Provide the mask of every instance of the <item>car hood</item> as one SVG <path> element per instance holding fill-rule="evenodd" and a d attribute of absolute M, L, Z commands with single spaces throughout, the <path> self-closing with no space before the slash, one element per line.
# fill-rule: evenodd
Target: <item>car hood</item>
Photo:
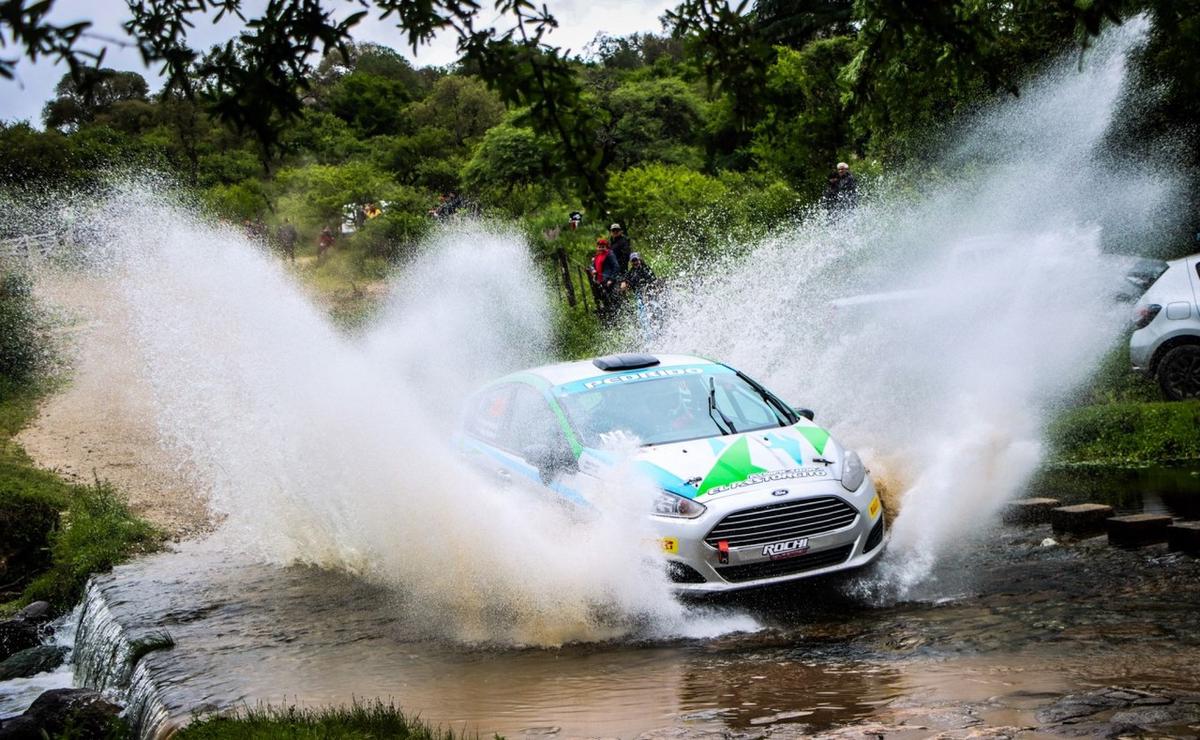
<path fill-rule="evenodd" d="M 731 435 L 698 439 L 669 444 L 640 447 L 634 458 L 637 468 L 661 488 L 682 496 L 703 501 L 749 491 L 768 485 L 779 487 L 807 482 L 840 479 L 842 451 L 825 429 L 804 420 L 793 426 L 759 430 Z M 615 462 L 613 454 L 588 449 L 586 456 L 607 464 Z"/>

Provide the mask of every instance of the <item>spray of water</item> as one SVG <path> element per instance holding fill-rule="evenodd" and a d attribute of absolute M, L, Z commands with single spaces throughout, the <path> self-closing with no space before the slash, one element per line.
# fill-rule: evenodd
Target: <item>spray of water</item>
<path fill-rule="evenodd" d="M 652 493 L 620 468 L 592 494 L 604 510 L 582 516 L 467 466 L 451 441 L 465 395 L 503 372 L 548 361 L 550 304 L 519 235 L 505 228 L 476 225 L 441 231 L 406 269 L 373 324 L 352 337 L 334 327 L 280 260 L 228 228 L 213 226 L 160 183 L 125 181 L 114 184 L 75 219 L 85 227 L 84 269 L 97 276 L 85 289 L 103 292 L 115 308 L 104 312 L 107 320 L 118 321 L 153 403 L 162 446 L 185 469 L 223 523 L 218 535 L 226 545 L 278 563 L 308 563 L 347 570 L 395 587 L 399 609 L 433 633 L 469 641 L 546 644 L 627 636 L 676 635 L 754 627 L 748 619 L 700 620 L 675 601 L 655 550 L 644 507 Z"/>
<path fill-rule="evenodd" d="M 886 593 L 904 595 L 917 583 L 930 583 L 940 556 L 994 520 L 996 510 L 1025 484 L 1043 457 L 1042 432 L 1049 417 L 1087 377 L 1120 333 L 1128 308 L 1114 303 L 1123 261 L 1103 253 L 1101 237 L 1135 253 L 1174 200 L 1171 178 L 1160 173 L 1127 171 L 1104 155 L 1104 138 L 1125 77 L 1126 54 L 1145 32 L 1137 20 L 1103 38 L 1079 70 L 1074 57 L 1024 88 L 1022 96 L 977 114 L 923 173 L 903 173 L 878 184 L 853 213 L 811 214 L 792 230 L 755 246 L 747 255 L 672 292 L 659 314 L 663 326 L 646 343 L 715 355 L 761 375 L 796 404 L 812 407 L 845 445 L 860 448 L 876 476 L 901 495 L 883 579 Z"/>
<path fill-rule="evenodd" d="M 208 494 L 228 545 L 281 563 L 302 562 L 346 569 L 396 587 L 407 614 L 454 638 L 546 644 L 627 635 L 700 635 L 755 626 L 745 618 L 690 613 L 672 598 L 660 566 L 646 555 L 645 489 L 620 470 L 602 484 L 607 511 L 586 521 L 507 488 L 465 466 L 447 440 L 466 391 L 505 371 L 546 361 L 550 350 L 547 298 L 517 234 L 498 226 L 475 226 L 441 232 L 404 271 L 376 322 L 355 337 L 335 330 L 284 266 L 230 229 L 212 226 L 157 183 L 115 184 L 77 216 L 96 290 L 109 291 L 154 401 L 162 444 Z M 919 192 L 883 182 L 853 214 L 815 215 L 666 299 L 654 347 L 711 353 L 762 377 L 793 401 L 814 407 L 842 441 L 863 451 L 876 474 L 904 492 L 886 581 L 902 590 L 929 578 L 946 547 L 979 526 L 1027 479 L 1042 457 L 1040 432 L 1046 419 L 1112 342 L 1125 312 L 1108 299 L 1120 273 L 1101 251 L 1100 236 L 1115 223 L 1134 235 L 1169 198 L 1169 179 L 1120 171 L 1097 154 L 1124 75 L 1124 54 L 1140 33 L 1136 26 L 1110 36 L 1094 49 L 1083 72 L 1070 67 L 1026 87 L 1023 98 L 979 115 L 923 181 Z M 903 289 L 903 297 L 832 307 L 835 298 Z"/>

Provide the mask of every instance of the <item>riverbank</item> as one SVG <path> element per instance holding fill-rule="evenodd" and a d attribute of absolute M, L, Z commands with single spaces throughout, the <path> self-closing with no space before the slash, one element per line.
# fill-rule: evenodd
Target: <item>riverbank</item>
<path fill-rule="evenodd" d="M 40 600 L 49 601 L 56 611 L 66 611 L 78 601 L 87 580 L 93 573 L 103 572 L 134 555 L 156 551 L 162 540 L 161 531 L 131 513 L 113 485 L 97 479 L 90 484 L 72 483 L 37 465 L 13 438 L 34 417 L 41 395 L 35 387 L 8 385 L 0 401 L 0 526 L 7 534 L 0 546 L 0 616 L 10 614 L 26 604 Z"/>
<path fill-rule="evenodd" d="M 1051 423 L 1047 431 L 1047 440 L 1052 453 L 1051 463 L 1060 464 L 1146 465 L 1200 459 L 1200 399 L 1180 402 L 1145 401 L 1102 404 L 1079 407 L 1066 411 Z"/>

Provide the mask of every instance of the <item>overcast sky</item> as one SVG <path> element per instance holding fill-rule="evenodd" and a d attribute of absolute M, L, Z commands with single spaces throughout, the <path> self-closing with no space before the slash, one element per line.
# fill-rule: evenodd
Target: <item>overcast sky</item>
<path fill-rule="evenodd" d="M 560 25 L 548 38 L 551 44 L 578 52 L 600 32 L 618 35 L 661 30 L 659 19 L 664 12 L 678 4 L 679 0 L 544 0 Z M 24 57 L 16 67 L 16 80 L 0 80 L 0 120 L 27 120 L 39 127 L 42 106 L 52 96 L 55 84 L 67 70 L 49 59 L 41 59 L 33 65 Z M 56 22 L 91 20 L 94 34 L 106 38 L 127 40 L 120 24 L 129 16 L 124 0 L 56 0 L 51 17 Z M 414 56 L 405 44 L 403 35 L 391 25 L 370 15 L 353 30 L 354 40 L 382 43 L 401 51 L 418 65 L 444 65 L 456 60 L 454 39 L 446 36 L 437 39 Z M 146 69 L 136 50 L 109 44 L 103 65 L 116 69 L 137 71 L 145 76 L 154 91 L 160 86 L 156 68 Z M 241 27 L 235 19 L 225 19 L 219 25 L 200 20 L 188 37 L 194 49 L 204 49 L 233 37 Z M 250 15 L 266 4 L 263 0 L 248 0 L 244 4 L 245 14 Z M 495 12 L 481 13 L 481 20 L 490 23 L 496 20 Z M 3 51 L 6 57 L 15 54 L 16 47 L 8 46 Z M 93 48 L 103 43 L 92 39 L 84 48 Z M 346 2 L 347 10 L 355 10 L 357 5 Z"/>

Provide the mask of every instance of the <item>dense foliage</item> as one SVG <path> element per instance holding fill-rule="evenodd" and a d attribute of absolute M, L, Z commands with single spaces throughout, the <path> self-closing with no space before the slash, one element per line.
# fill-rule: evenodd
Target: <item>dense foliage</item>
<path fill-rule="evenodd" d="M 1164 138 L 1183 138 L 1184 164 L 1200 170 L 1200 145 L 1194 132 L 1200 81 L 1193 50 L 1200 44 L 1200 3 L 1196 0 L 1052 0 L 917 2 L 906 0 L 807 0 L 803 2 L 687 0 L 666 16 L 665 35 L 597 36 L 581 56 L 568 58 L 542 41 L 553 20 L 523 0 L 500 2 L 493 27 L 480 28 L 475 3 L 373 0 L 415 43 L 439 28 L 458 37 L 461 61 L 452 67 L 415 69 L 395 49 L 349 41 L 358 14 L 343 18 L 317 0 L 279 0 L 230 42 L 203 55 L 187 46 L 187 22 L 201 22 L 203 10 L 241 12 L 236 0 L 134 2 L 129 30 L 147 59 L 166 64 L 167 84 L 153 95 L 139 74 L 79 65 L 63 78 L 43 115 L 44 132 L 22 122 L 0 123 L 0 182 L 87 185 L 114 165 L 172 171 L 218 214 L 233 220 L 263 218 L 272 231 L 286 219 L 299 227 L 301 248 L 312 249 L 322 226 L 338 227 L 351 209 L 381 202 L 386 219 L 350 239 L 365 259 L 398 260 L 421 235 L 440 197 L 454 192 L 506 215 L 564 222 L 568 211 L 580 209 L 597 234 L 609 220 L 626 221 L 635 235 L 677 230 L 683 217 L 723 199 L 762 204 L 759 208 L 728 208 L 703 228 L 733 230 L 788 215 L 821 195 L 833 163 L 849 160 L 860 173 L 898 168 L 960 113 L 994 96 L 1017 93 L 1023 80 L 1060 55 L 1086 53 L 1087 41 L 1105 24 L 1145 12 L 1152 30 L 1137 60 L 1137 84 L 1163 91 L 1149 104 L 1132 98 L 1114 127 L 1114 151 L 1130 158 L 1159 156 Z M 78 29 L 56 27 L 23 0 L 4 0 L 0 23 L 27 53 L 61 53 L 80 63 Z"/>

